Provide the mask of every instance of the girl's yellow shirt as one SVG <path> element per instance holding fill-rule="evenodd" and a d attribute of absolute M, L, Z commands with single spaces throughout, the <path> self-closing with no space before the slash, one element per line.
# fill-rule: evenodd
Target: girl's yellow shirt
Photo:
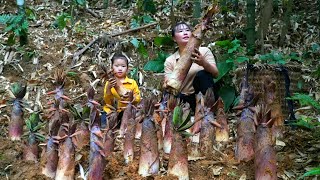
<path fill-rule="evenodd" d="M 107 94 L 107 89 L 106 89 L 109 82 L 107 81 L 104 88 L 104 98 L 105 104 L 108 104 L 103 106 L 103 110 L 107 113 L 108 113 L 112 110 L 106 105 L 112 106 L 115 99 L 117 103 L 117 105 L 116 103 L 118 112 L 120 112 L 122 107 L 126 107 L 127 104 L 126 104 L 119 102 L 120 98 L 119 94 L 117 92 L 114 87 L 112 88 L 111 89 L 111 94 Z M 130 78 L 126 77 L 123 83 L 123 87 L 127 89 L 129 90 L 127 91 L 133 91 L 134 99 L 133 104 L 136 104 L 140 102 L 141 100 L 140 91 L 138 86 L 135 80 Z"/>

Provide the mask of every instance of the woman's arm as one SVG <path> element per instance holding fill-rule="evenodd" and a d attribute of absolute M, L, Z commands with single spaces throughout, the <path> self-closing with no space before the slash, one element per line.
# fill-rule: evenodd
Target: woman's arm
<path fill-rule="evenodd" d="M 171 73 L 173 72 L 174 68 L 173 64 L 168 60 L 170 58 L 167 58 L 164 64 L 164 74 L 165 72 L 164 76 L 164 80 L 163 87 L 166 88 L 167 84 L 167 82 Z"/>
<path fill-rule="evenodd" d="M 218 69 L 216 65 L 214 57 L 211 51 L 207 48 L 206 47 L 204 54 L 201 54 L 199 50 L 197 49 L 193 52 L 191 60 L 193 60 L 193 62 L 198 64 L 198 65 L 203 67 L 205 71 L 206 71 L 212 74 L 214 78 L 218 77 L 219 73 L 218 74 Z"/>

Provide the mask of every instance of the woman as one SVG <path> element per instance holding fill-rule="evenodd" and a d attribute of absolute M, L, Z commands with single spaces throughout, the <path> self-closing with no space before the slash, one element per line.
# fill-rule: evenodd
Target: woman
<path fill-rule="evenodd" d="M 215 59 L 212 53 L 209 48 L 205 47 L 199 47 L 199 49 L 195 49 L 193 53 L 191 59 L 193 62 L 191 67 L 184 81 L 180 90 L 179 98 L 184 102 L 188 102 L 195 113 L 195 108 L 196 104 L 195 95 L 200 92 L 204 95 L 207 89 L 214 86 L 213 78 L 218 77 L 218 70 L 216 64 Z M 188 24 L 184 22 L 180 22 L 175 25 L 172 30 L 172 34 L 173 40 L 177 43 L 178 47 L 178 51 L 177 51 L 166 59 L 164 66 L 165 66 L 165 76 L 164 87 L 167 87 L 166 81 L 167 82 L 169 74 L 173 72 L 175 66 L 181 54 L 185 48 L 192 34 L 191 28 Z"/>

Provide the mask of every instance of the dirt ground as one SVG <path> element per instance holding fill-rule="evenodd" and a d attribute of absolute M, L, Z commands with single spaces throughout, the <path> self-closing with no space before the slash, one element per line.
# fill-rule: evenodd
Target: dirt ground
<path fill-rule="evenodd" d="M 65 94 L 72 98 L 73 102 L 81 104 L 85 101 L 86 88 L 97 78 L 94 74 L 99 74 L 98 62 L 104 59 L 108 54 L 106 47 L 94 46 L 77 61 L 76 66 L 71 66 L 72 56 L 79 48 L 87 44 L 101 32 L 115 32 L 125 30 L 128 24 L 128 12 L 111 8 L 107 10 L 96 10 L 103 15 L 102 19 L 96 19 L 82 10 L 78 12 L 83 14 L 82 18 L 79 18 L 77 22 L 87 29 L 83 31 L 73 32 L 69 29 L 62 31 L 52 27 L 54 20 L 52 16 L 56 15 L 61 7 L 60 3 L 56 2 L 47 3 L 42 1 L 33 1 L 32 6 L 36 10 L 38 22 L 30 22 L 34 25 L 40 22 L 39 26 L 31 26 L 29 30 L 30 46 L 36 53 L 37 63 L 33 63 L 35 59 L 26 60 L 17 53 L 14 62 L 5 66 L 0 79 L 1 86 L 0 91 L 1 102 L 0 115 L 0 179 L 49 179 L 41 174 L 39 163 L 24 161 L 22 156 L 24 143 L 9 141 L 8 136 L 8 124 L 10 120 L 11 106 L 9 102 L 10 96 L 8 92 L 9 85 L 17 81 L 27 83 L 28 89 L 25 99 L 25 119 L 34 106 L 36 93 L 40 88 L 42 106 L 41 113 L 42 119 L 46 121 L 48 107 L 47 103 L 53 98 L 45 95 L 49 90 L 54 90 L 53 76 L 55 68 L 62 68 L 78 73 L 77 77 L 68 77 L 65 87 Z M 312 167 L 319 167 L 320 155 L 320 145 L 313 132 L 305 130 L 285 127 L 284 137 L 280 140 L 275 148 L 277 152 L 277 173 L 278 179 L 296 179 Z M 216 143 L 216 149 L 210 158 L 194 157 L 189 157 L 189 171 L 190 179 L 198 180 L 213 179 L 254 179 L 254 165 L 253 161 L 237 163 L 234 159 L 235 140 L 236 135 L 235 124 L 237 120 L 233 113 L 229 113 L 230 138 L 228 142 L 223 144 Z M 124 164 L 122 145 L 122 140 L 118 138 L 115 152 L 107 160 L 104 175 L 105 179 L 177 179 L 167 175 L 168 156 L 160 152 L 161 167 L 159 175 L 153 177 L 143 178 L 138 175 L 139 141 L 136 139 L 136 145 L 134 162 L 128 166 Z M 88 149 L 76 153 L 77 164 L 76 168 L 76 179 L 80 179 L 79 163 L 86 170 L 88 166 Z M 0 7 L 1 12 L 11 13 L 15 11 L 14 3 L 7 1 L 1 1 L 4 6 Z M 144 86 L 155 85 L 150 89 L 158 87 L 149 79 L 159 79 L 157 75 L 145 74 L 146 81 Z M 100 81 L 96 86 L 96 99 L 101 102 L 103 85 Z M 14 51 L 13 47 L 5 47 L 5 51 Z M 193 145 L 189 144 L 189 152 Z M 133 52 L 133 58 L 138 57 Z M 102 50 L 107 53 L 99 54 Z M 132 65 L 138 66 L 139 62 Z"/>

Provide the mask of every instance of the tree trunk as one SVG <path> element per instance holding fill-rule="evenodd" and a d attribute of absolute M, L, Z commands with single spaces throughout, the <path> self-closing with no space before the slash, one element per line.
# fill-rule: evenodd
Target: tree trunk
<path fill-rule="evenodd" d="M 255 0 L 247 0 L 247 28 L 246 32 L 247 42 L 247 51 L 248 55 L 254 55 L 255 53 L 255 23 Z"/>
<path fill-rule="evenodd" d="M 320 0 L 317 1 L 318 9 L 318 23 L 317 21 L 318 25 L 318 36 L 320 41 Z"/>
<path fill-rule="evenodd" d="M 279 46 L 284 46 L 285 41 L 287 32 L 288 32 L 288 29 L 290 25 L 290 17 L 292 13 L 292 10 L 293 0 L 288 0 L 287 2 L 286 0 L 283 6 L 285 9 L 286 7 L 285 13 L 283 19 L 283 23 L 281 24 L 283 24 L 280 35 Z"/>
<path fill-rule="evenodd" d="M 170 18 L 172 26 L 172 27 L 175 26 L 176 22 L 175 20 L 174 9 L 174 0 L 171 0 L 171 5 Z"/>
<path fill-rule="evenodd" d="M 260 22 L 258 33 L 259 37 L 260 40 L 259 40 L 261 48 L 261 52 L 259 53 L 263 54 L 265 53 L 264 50 L 264 39 L 268 30 L 268 28 L 271 18 L 273 6 L 273 0 L 264 0 L 261 6 L 263 6 L 261 11 Z"/>
<path fill-rule="evenodd" d="M 197 25 L 199 23 L 199 19 L 201 16 L 201 1 L 199 0 L 195 0 L 193 6 L 193 23 L 192 21 L 193 26 Z"/>

